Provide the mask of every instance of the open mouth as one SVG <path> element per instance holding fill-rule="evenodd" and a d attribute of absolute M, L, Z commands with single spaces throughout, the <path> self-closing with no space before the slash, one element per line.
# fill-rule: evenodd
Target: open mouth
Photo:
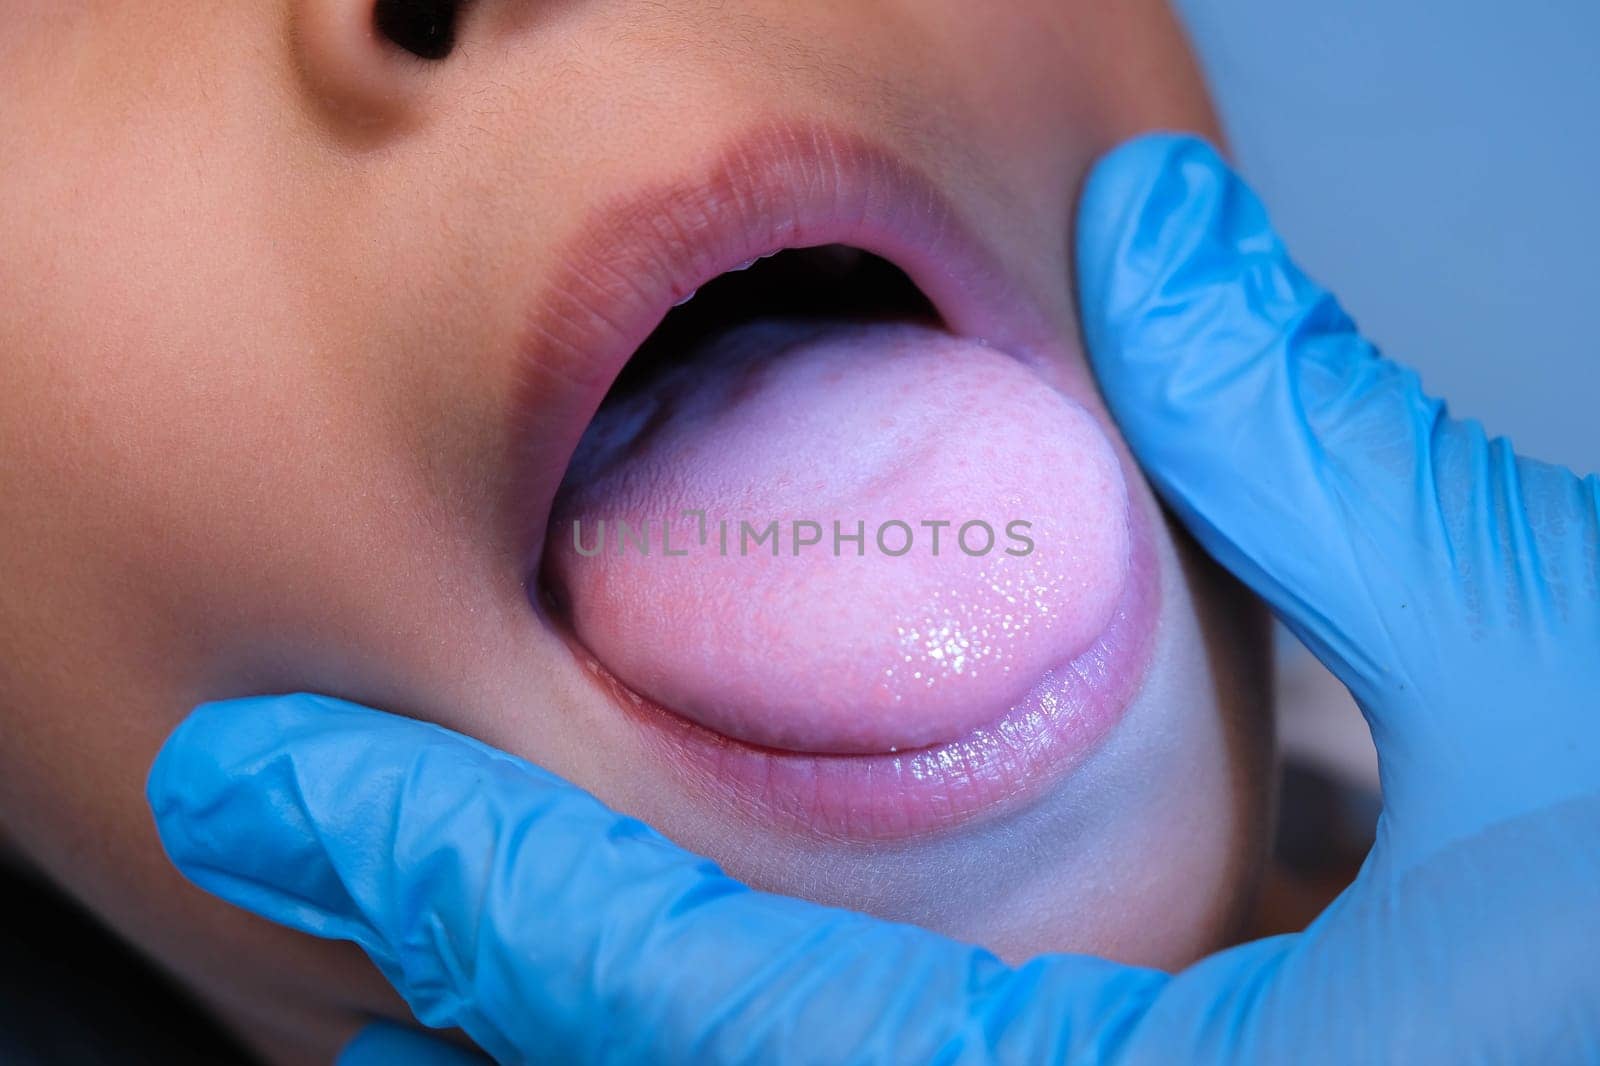
<path fill-rule="evenodd" d="M 1003 319 L 1005 310 L 972 297 L 985 286 L 964 281 L 947 227 L 884 222 L 883 189 L 834 161 L 825 170 L 846 186 L 817 194 L 833 213 L 796 208 L 792 173 L 738 194 L 737 238 L 713 231 L 676 254 L 692 263 L 661 288 L 672 304 L 634 344 L 578 444 L 553 510 L 540 578 L 546 604 L 605 686 L 695 783 L 746 810 L 811 831 L 849 837 L 895 837 L 951 825 L 1033 791 L 1082 759 L 1120 715 L 1142 678 L 1156 599 L 1145 523 L 1129 504 L 1120 461 L 1098 419 L 1009 353 L 971 336 L 961 323 Z M 739 241 L 760 250 L 687 285 Z M 862 212 L 847 211 L 851 190 L 864 191 Z"/>
<path fill-rule="evenodd" d="M 932 303 L 900 268 L 882 257 L 841 243 L 809 248 L 785 249 L 747 260 L 680 300 L 630 359 L 607 396 L 607 404 L 632 395 L 667 369 L 704 350 L 716 336 L 739 326 L 766 320 L 784 319 L 821 322 L 831 320 L 901 322 L 940 326 L 940 318 Z"/>

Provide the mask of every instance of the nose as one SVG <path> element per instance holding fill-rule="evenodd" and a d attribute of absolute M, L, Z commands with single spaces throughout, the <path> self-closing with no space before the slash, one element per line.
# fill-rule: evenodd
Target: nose
<path fill-rule="evenodd" d="M 300 84 L 312 106 L 341 123 L 360 128 L 378 129 L 403 122 L 418 106 L 433 66 L 446 59 L 453 48 L 461 0 L 292 0 L 289 34 Z"/>

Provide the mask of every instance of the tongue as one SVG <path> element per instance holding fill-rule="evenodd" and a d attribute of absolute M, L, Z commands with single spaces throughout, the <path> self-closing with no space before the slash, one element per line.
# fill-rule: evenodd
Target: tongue
<path fill-rule="evenodd" d="M 983 345 L 921 327 L 766 322 L 738 328 L 637 395 L 608 404 L 586 434 L 557 504 L 546 574 L 579 639 L 611 673 L 643 697 L 717 732 L 754 744 L 797 751 L 847 753 L 901 750 L 953 740 L 1002 716 L 1048 672 L 1088 649 L 1111 620 L 1126 578 L 1129 540 L 1125 489 L 1115 454 L 1093 418 L 1012 358 Z"/>

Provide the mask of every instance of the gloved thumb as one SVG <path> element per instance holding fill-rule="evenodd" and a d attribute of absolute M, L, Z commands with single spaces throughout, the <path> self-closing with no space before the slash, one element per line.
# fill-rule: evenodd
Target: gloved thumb
<path fill-rule="evenodd" d="M 1089 355 L 1112 412 L 1157 489 L 1214 556 L 1254 589 L 1354 687 L 1392 660 L 1385 645 L 1390 608 L 1409 600 L 1406 588 L 1429 580 L 1408 567 L 1387 570 L 1388 544 L 1437 534 L 1415 514 L 1416 458 L 1428 450 L 1418 442 L 1439 415 L 1440 405 L 1422 394 L 1414 373 L 1378 357 L 1332 297 L 1296 269 L 1259 202 L 1209 146 L 1193 138 L 1161 135 L 1130 142 L 1107 156 L 1091 175 L 1080 205 L 1078 241 L 1080 300 Z"/>
<path fill-rule="evenodd" d="M 1211 554 L 1255 590 L 1355 694 L 1371 724 L 1382 764 L 1386 807 L 1413 854 L 1506 817 L 1583 792 L 1594 780 L 1566 713 L 1575 678 L 1592 671 L 1591 637 L 1600 630 L 1600 598 L 1593 595 L 1596 489 L 1564 469 L 1518 458 L 1504 440 L 1488 440 L 1477 423 L 1453 421 L 1408 369 L 1379 356 L 1332 297 L 1295 267 L 1259 201 L 1209 146 L 1192 138 L 1163 135 L 1133 141 L 1108 155 L 1090 176 L 1079 211 L 1078 270 L 1085 341 L 1109 407 L 1157 490 Z"/>

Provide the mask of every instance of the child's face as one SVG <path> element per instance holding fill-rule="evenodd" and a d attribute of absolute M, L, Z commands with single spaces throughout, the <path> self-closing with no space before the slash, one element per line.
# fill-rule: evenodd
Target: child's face
<path fill-rule="evenodd" d="M 593 410 L 639 337 L 606 317 L 616 308 L 670 302 L 662 280 L 695 274 L 696 208 L 754 211 L 795 243 L 872 243 L 860 221 L 827 214 L 829 194 L 868 187 L 851 211 L 923 220 L 873 247 L 908 268 L 954 326 L 1044 358 L 1053 383 L 1104 419 L 1077 348 L 1069 269 L 1073 195 L 1092 158 L 1120 139 L 1155 126 L 1211 130 L 1207 102 L 1161 4 L 969 0 L 475 1 L 448 59 L 425 62 L 370 34 L 371 0 L 297 0 L 175 4 L 0 1 L 9 29 L 0 48 L 0 456 L 0 818 L 20 851 L 199 988 L 212 1003 L 277 1052 L 322 1051 L 366 1012 L 395 1009 L 352 948 L 315 944 L 247 919 L 184 885 L 163 861 L 141 798 L 143 776 L 164 734 L 197 701 L 262 692 L 315 689 L 444 723 L 544 764 L 760 885 L 918 922 L 1017 956 L 1077 948 L 1160 965 L 1191 960 L 1227 935 L 1251 880 L 1263 830 L 1262 656 L 1256 613 L 1166 532 L 1143 481 L 1122 456 L 1134 509 L 1149 518 L 1158 604 L 1147 672 L 1117 726 L 1069 772 L 1017 803 L 909 837 L 853 840 L 735 805 L 680 768 L 571 650 L 562 623 L 528 594 L 556 489 Z M 941 235 L 960 233 L 976 248 L 941 267 Z M 810 212 L 803 230 L 783 230 L 787 210 Z"/>

